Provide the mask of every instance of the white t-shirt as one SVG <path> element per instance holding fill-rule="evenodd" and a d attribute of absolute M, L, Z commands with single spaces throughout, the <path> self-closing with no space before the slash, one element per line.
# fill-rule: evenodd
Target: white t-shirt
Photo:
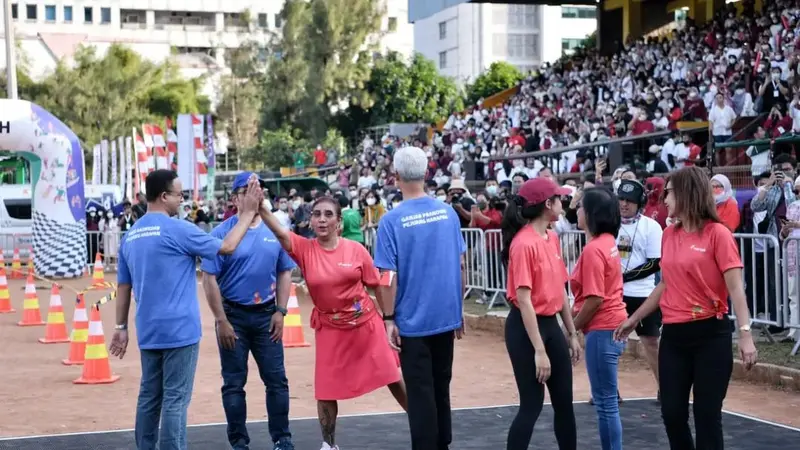
<path fill-rule="evenodd" d="M 646 216 L 640 216 L 638 220 L 629 224 L 622 224 L 617 239 L 617 245 L 621 261 L 623 274 L 645 263 L 647 259 L 661 258 L 661 251 L 662 229 L 658 222 Z M 655 287 L 655 274 L 645 278 L 624 283 L 623 288 L 623 295 L 633 297 L 648 297 Z"/>
<path fill-rule="evenodd" d="M 291 230 L 291 219 L 286 211 L 278 210 L 273 212 L 273 214 L 278 220 L 280 224 L 283 228 L 287 230 Z"/>
<path fill-rule="evenodd" d="M 732 127 L 736 119 L 736 114 L 730 106 L 725 105 L 721 108 L 715 104 L 712 106 L 708 116 L 709 121 L 712 122 L 712 131 L 714 136 L 730 136 L 732 133 Z"/>

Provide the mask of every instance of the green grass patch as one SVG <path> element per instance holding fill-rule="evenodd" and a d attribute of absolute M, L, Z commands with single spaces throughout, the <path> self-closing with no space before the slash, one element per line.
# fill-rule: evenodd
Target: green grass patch
<path fill-rule="evenodd" d="M 800 370 L 800 351 L 797 356 L 792 356 L 790 353 L 794 345 L 793 342 L 780 343 L 780 342 L 773 343 L 765 342 L 757 342 L 756 347 L 758 351 L 758 363 L 767 363 Z M 738 349 L 734 343 L 734 356 L 738 358 Z"/>

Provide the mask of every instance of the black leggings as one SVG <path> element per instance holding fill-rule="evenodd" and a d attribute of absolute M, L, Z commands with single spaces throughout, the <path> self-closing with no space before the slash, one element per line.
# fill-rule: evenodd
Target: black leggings
<path fill-rule="evenodd" d="M 721 320 L 711 319 L 685 323 L 664 325 L 659 350 L 659 373 L 662 415 L 671 450 L 720 450 L 724 448 L 721 413 L 733 367 L 732 338 L 730 320 L 726 317 Z M 689 425 L 689 396 L 693 390 L 693 407 L 696 435 L 696 445 L 693 440 Z"/>
<path fill-rule="evenodd" d="M 544 386 L 537 381 L 533 346 L 526 331 L 519 308 L 512 307 L 505 324 L 505 339 L 520 397 L 520 406 L 517 414 L 512 423 L 508 433 L 507 450 L 528 450 L 535 424 L 542 410 L 544 399 Z M 550 396 L 554 413 L 554 430 L 559 450 L 577 450 L 576 424 L 573 407 L 572 366 L 567 342 L 556 316 L 537 316 L 539 329 L 551 367 L 551 374 L 546 383 Z"/>

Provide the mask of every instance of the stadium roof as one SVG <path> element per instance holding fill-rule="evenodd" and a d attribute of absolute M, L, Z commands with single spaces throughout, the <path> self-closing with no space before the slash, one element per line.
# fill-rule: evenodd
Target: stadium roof
<path fill-rule="evenodd" d="M 409 22 L 414 22 L 429 17 L 434 14 L 450 7 L 466 3 L 486 3 L 509 4 L 528 4 L 551 5 L 598 5 L 599 0 L 570 0 L 566 1 L 562 0 L 487 0 L 409 0 L 409 5 L 408 9 L 409 17 Z"/>

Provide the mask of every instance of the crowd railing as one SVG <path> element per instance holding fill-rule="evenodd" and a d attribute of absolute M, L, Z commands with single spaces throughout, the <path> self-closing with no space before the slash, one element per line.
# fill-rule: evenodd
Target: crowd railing
<path fill-rule="evenodd" d="M 773 235 L 734 233 L 744 267 L 743 274 L 743 285 L 754 327 L 759 328 L 769 341 L 775 341 L 769 329 L 780 328 L 793 329 L 795 333 L 800 333 L 800 259 L 798 255 L 799 237 L 790 237 L 781 242 Z M 466 246 L 464 274 L 466 289 L 464 299 L 478 297 L 488 301 L 487 309 L 491 310 L 498 306 L 507 306 L 506 266 L 502 259 L 503 244 L 501 231 L 496 229 L 486 231 L 476 228 L 464 228 L 462 233 Z M 101 254 L 104 270 L 111 271 L 116 270 L 119 247 L 123 233 L 116 228 L 104 231 L 87 231 L 86 265 L 88 274 L 92 273 L 96 255 Z M 571 274 L 586 243 L 586 234 L 579 230 L 568 230 L 561 233 L 559 237 L 563 260 L 567 270 Z M 21 233 L 13 234 L 0 234 L 0 243 L 6 265 L 12 262 L 14 249 L 18 249 L 23 266 L 27 264 L 32 239 L 30 234 Z M 377 232 L 374 227 L 364 230 L 364 245 L 373 256 Z M 800 349 L 800 341 L 791 351 L 794 356 Z M 571 289 L 567 286 L 570 299 L 574 298 Z"/>

